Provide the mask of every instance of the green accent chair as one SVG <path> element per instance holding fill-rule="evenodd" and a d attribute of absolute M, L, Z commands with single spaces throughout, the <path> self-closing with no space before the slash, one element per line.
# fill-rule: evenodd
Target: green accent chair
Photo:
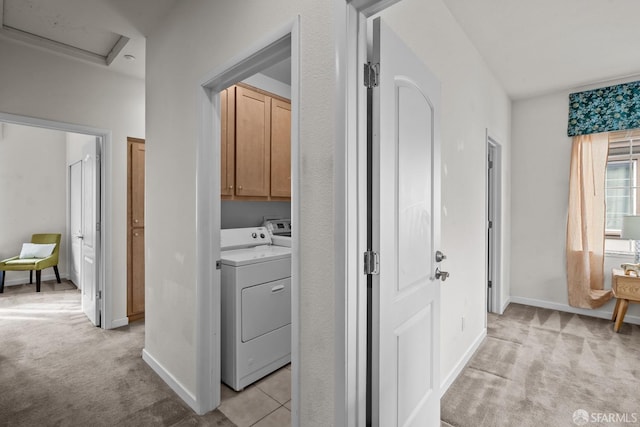
<path fill-rule="evenodd" d="M 61 234 L 32 234 L 31 243 L 38 244 L 48 244 L 55 243 L 55 248 L 50 256 L 43 258 L 28 258 L 22 259 L 18 256 L 16 256 L 0 261 L 0 271 L 2 274 L 0 281 L 0 293 L 3 293 L 5 277 L 7 271 L 30 271 L 30 283 L 33 283 L 33 271 L 36 270 L 36 292 L 40 292 L 41 288 L 41 271 L 46 268 L 53 267 L 57 279 L 57 283 L 61 283 L 59 272 L 57 266 L 58 262 Z"/>

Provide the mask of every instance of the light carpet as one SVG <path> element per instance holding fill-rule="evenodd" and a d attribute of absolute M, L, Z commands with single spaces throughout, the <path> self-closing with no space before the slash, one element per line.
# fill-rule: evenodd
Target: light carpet
<path fill-rule="evenodd" d="M 640 426 L 640 327 L 624 323 L 619 333 L 613 332 L 613 323 L 607 320 L 515 304 L 510 304 L 503 316 L 489 315 L 487 338 L 441 400 L 441 415 L 443 426 L 464 427 L 480 427 L 577 426 Z"/>
<path fill-rule="evenodd" d="M 8 286 L 0 297 L 0 426 L 235 426 L 221 413 L 215 410 L 201 417 L 196 414 L 142 361 L 141 354 L 144 343 L 144 322 L 138 322 L 113 330 L 105 330 L 92 326 L 81 310 L 80 293 L 68 280 L 59 285 L 54 281 L 42 282 L 42 292 L 36 294 L 34 285 Z"/>

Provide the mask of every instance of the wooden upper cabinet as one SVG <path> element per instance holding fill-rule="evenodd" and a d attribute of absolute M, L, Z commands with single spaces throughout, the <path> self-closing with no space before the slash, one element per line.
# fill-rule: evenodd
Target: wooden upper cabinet
<path fill-rule="evenodd" d="M 291 198 L 291 107 L 290 103 L 274 98 L 271 104 L 271 186 L 270 196 L 274 197 L 280 197 Z"/>
<path fill-rule="evenodd" d="M 220 92 L 221 148 L 221 198 L 229 200 L 285 200 L 291 198 L 291 105 L 288 100 L 261 90 L 239 84 L 228 88 Z"/>
<path fill-rule="evenodd" d="M 131 149 L 131 222 L 133 227 L 143 227 L 145 217 L 144 210 L 145 166 L 145 145 L 141 143 L 134 143 L 130 145 Z"/>
<path fill-rule="evenodd" d="M 236 86 L 236 102 L 235 153 L 235 194 L 241 196 L 268 197 L 270 193 L 270 171 L 271 159 L 270 146 L 271 124 L 271 98 L 260 93 L 240 86 Z"/>
<path fill-rule="evenodd" d="M 224 90 L 220 93 L 221 111 L 221 196 L 234 196 L 235 174 L 235 89 L 236 88 L 232 87 Z"/>

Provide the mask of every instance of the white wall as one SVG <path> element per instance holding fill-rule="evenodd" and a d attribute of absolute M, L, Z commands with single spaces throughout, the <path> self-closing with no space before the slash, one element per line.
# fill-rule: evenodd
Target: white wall
<path fill-rule="evenodd" d="M 572 139 L 567 136 L 568 102 L 569 93 L 623 82 L 614 81 L 591 86 L 562 91 L 528 99 L 515 101 L 513 105 L 512 198 L 512 267 L 511 290 L 512 300 L 519 302 L 571 311 L 576 311 L 568 305 L 565 252 L 568 205 L 570 158 Z M 597 310 L 581 310 L 582 313 L 606 317 L 610 316 L 614 305 L 613 300 Z M 609 275 L 610 269 L 626 257 L 605 255 L 605 276 Z M 629 318 L 640 315 L 640 307 L 632 305 L 628 312 Z M 605 281 L 610 288 L 610 276 Z"/>
<path fill-rule="evenodd" d="M 11 58 L 0 62 L 0 112 L 27 116 L 111 130 L 112 134 L 112 151 L 108 154 L 111 159 L 112 181 L 111 194 L 107 195 L 112 202 L 107 211 L 112 220 L 112 232 L 108 237 L 112 239 L 112 270 L 107 272 L 107 279 L 112 285 L 113 293 L 112 306 L 114 323 L 126 323 L 126 181 L 127 174 L 126 137 L 145 137 L 145 115 L 144 81 L 111 72 L 100 66 L 79 61 L 0 38 L 0 58 Z"/>
<path fill-rule="evenodd" d="M 147 267 L 147 301 L 145 350 L 168 371 L 184 389 L 193 393 L 195 389 L 195 201 L 195 173 L 198 114 L 197 90 L 202 77 L 264 36 L 289 22 L 297 13 L 301 16 L 301 112 L 300 123 L 301 157 L 301 287 L 300 291 L 301 321 L 301 417 L 305 425 L 327 425 L 333 419 L 334 371 L 334 297 L 335 293 L 333 189 L 335 185 L 333 167 L 334 55 L 332 2 L 298 2 L 281 0 L 267 3 L 254 2 L 247 4 L 198 2 L 181 3 L 147 42 Z M 442 333 L 442 377 L 455 370 L 485 329 L 485 128 L 504 146 L 505 179 L 509 172 L 510 102 L 478 54 L 443 4 L 437 1 L 406 0 L 384 15 L 443 82 L 443 199 L 446 213 L 443 223 L 443 250 L 450 255 L 446 265 L 453 277 L 443 286 Z M 509 186 L 503 191 L 505 230 L 509 229 Z M 508 265 L 509 245 L 504 240 L 504 266 Z M 462 317 L 467 327 L 461 331 Z"/>
<path fill-rule="evenodd" d="M 269 34 L 289 24 L 300 14 L 301 74 L 301 155 L 300 199 L 303 221 L 300 225 L 302 286 L 300 296 L 302 349 L 300 353 L 301 389 L 301 417 L 307 425 L 327 425 L 333 419 L 334 371 L 334 285 L 333 236 L 334 71 L 333 6 L 332 1 L 302 2 L 287 0 L 236 2 L 201 1 L 178 2 L 166 20 L 147 40 L 147 138 L 146 151 L 147 173 L 147 229 L 146 324 L 145 351 L 167 370 L 186 391 L 195 393 L 196 231 L 196 170 L 196 144 L 198 137 L 199 102 L 197 96 L 202 78 Z M 318 229 L 325 230 L 320 235 L 312 232 Z"/>
<path fill-rule="evenodd" d="M 503 219 L 502 262 L 504 270 L 501 276 L 504 288 L 508 295 L 509 262 L 510 192 L 509 186 L 510 162 L 510 101 L 475 48 L 441 1 L 403 0 L 382 14 L 383 18 L 406 42 L 438 78 L 442 85 L 442 250 L 448 257 L 442 267 L 452 275 L 442 286 L 441 311 L 441 382 L 447 387 L 484 332 L 486 313 L 486 236 L 486 129 L 502 147 L 503 165 L 502 215 Z"/>
<path fill-rule="evenodd" d="M 0 240 L 0 260 L 19 254 L 23 242 L 31 242 L 31 235 L 37 233 L 58 233 L 62 234 L 58 268 L 61 276 L 67 276 L 66 242 L 66 138 L 63 132 L 9 124 L 2 124 L 3 131 L 0 137 L 0 212 L 0 229 L 2 233 Z M 29 283 L 29 272 L 9 272 L 5 279 L 5 285 Z M 53 268 L 42 271 L 42 280 L 55 279 Z"/>

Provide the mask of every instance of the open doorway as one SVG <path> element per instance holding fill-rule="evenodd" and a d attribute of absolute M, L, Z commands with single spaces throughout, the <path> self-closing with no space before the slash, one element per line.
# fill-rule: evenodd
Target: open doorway
<path fill-rule="evenodd" d="M 221 142 L 221 185 L 220 189 L 221 209 L 221 376 L 222 382 L 220 411 L 236 424 L 251 423 L 262 420 L 286 427 L 291 423 L 291 280 L 291 77 L 291 57 L 286 58 L 220 92 Z M 238 413 L 238 407 L 255 409 Z M 266 399 L 271 405 L 261 405 Z"/>
<path fill-rule="evenodd" d="M 198 144 L 197 167 L 197 292 L 199 296 L 197 311 L 198 327 L 197 344 L 197 411 L 203 413 L 220 406 L 221 331 L 220 324 L 221 293 L 219 284 L 221 279 L 220 271 L 210 260 L 221 260 L 221 205 L 219 196 L 221 185 L 221 146 L 222 124 L 221 92 L 290 57 L 291 82 L 290 87 L 290 180 L 290 221 L 296 225 L 299 211 L 298 192 L 298 111 L 299 107 L 298 88 L 298 18 L 290 26 L 266 37 L 249 50 L 240 54 L 204 79 L 201 84 L 201 130 Z M 291 237 L 290 304 L 291 318 L 289 338 L 291 342 L 291 401 L 288 406 L 291 410 L 291 424 L 296 425 L 296 411 L 298 387 L 298 291 L 299 269 L 298 237 L 294 230 Z"/>
<path fill-rule="evenodd" d="M 502 310 L 501 299 L 500 263 L 501 259 L 500 239 L 501 225 L 501 156 L 500 145 L 488 135 L 487 138 L 487 161 L 486 165 L 487 181 L 486 189 L 487 207 L 486 214 L 487 218 L 486 225 L 487 256 L 486 275 L 487 279 L 486 283 L 487 289 L 487 311 L 501 314 Z"/>
<path fill-rule="evenodd" d="M 39 226 L 54 227 L 62 236 L 61 243 L 62 255 L 59 263 L 62 277 L 68 279 L 72 276 L 79 283 L 82 290 L 83 310 L 93 324 L 105 328 L 111 325 L 110 288 L 104 281 L 104 272 L 106 267 L 105 239 L 101 239 L 101 234 L 109 231 L 104 212 L 106 207 L 104 187 L 108 184 L 102 164 L 106 156 L 101 154 L 110 143 L 110 135 L 108 131 L 76 125 L 2 113 L 0 113 L 0 122 L 5 130 L 10 126 L 32 132 L 36 131 L 48 132 L 56 142 L 58 147 L 44 146 L 52 152 L 45 155 L 44 164 L 52 162 L 52 157 L 59 159 L 56 175 L 60 181 L 57 185 L 46 179 L 34 180 L 31 175 L 37 172 L 35 167 L 15 172 L 12 176 L 22 182 L 24 188 L 24 180 L 37 181 L 41 191 L 32 196 L 27 202 L 32 203 L 40 198 L 50 201 L 46 209 L 36 209 L 30 203 L 27 208 L 40 215 L 47 223 Z M 79 265 L 73 266 L 71 243 L 75 239 L 79 240 L 83 255 L 78 258 Z M 73 201 L 74 215 L 71 214 L 72 207 L 71 198 L 71 190 L 79 191 L 83 198 Z M 15 230 L 21 224 L 27 224 L 23 219 L 7 219 Z M 54 216 L 51 205 L 54 200 L 62 206 Z M 29 150 L 29 157 L 38 154 L 24 146 L 17 149 Z M 72 231 L 70 220 L 74 221 L 73 226 L 81 229 Z M 49 222 L 55 217 L 56 225 Z M 20 202 L 17 194 L 14 203 Z M 73 167 L 79 161 L 82 166 Z M 7 284 L 12 285 L 11 279 Z"/>

